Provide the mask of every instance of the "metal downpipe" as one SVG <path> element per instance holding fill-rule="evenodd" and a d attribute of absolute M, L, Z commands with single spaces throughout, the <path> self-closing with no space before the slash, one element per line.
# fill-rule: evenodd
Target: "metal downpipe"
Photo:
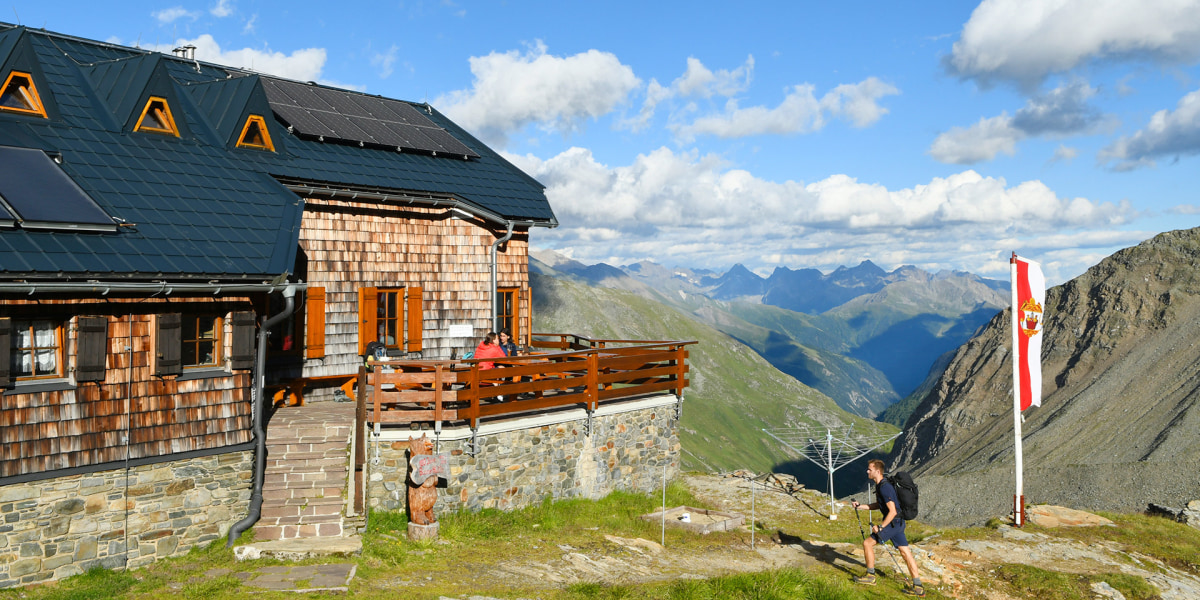
<path fill-rule="evenodd" d="M 491 303 L 491 331 L 499 331 L 497 307 L 497 250 L 499 245 L 509 240 L 513 236 L 514 221 L 507 221 L 507 231 L 505 235 L 494 242 L 491 246 L 491 289 L 490 293 Z"/>
<path fill-rule="evenodd" d="M 255 460 L 253 484 L 250 500 L 249 514 L 230 528 L 227 541 L 227 548 L 231 547 L 242 532 L 254 525 L 260 519 L 263 499 L 262 491 L 265 472 L 265 431 L 263 425 L 263 411 L 266 404 L 263 398 L 265 382 L 265 364 L 266 344 L 270 328 L 284 319 L 294 311 L 294 298 L 296 287 L 289 285 L 283 291 L 286 305 L 281 312 L 267 319 L 259 329 L 255 366 L 254 381 L 252 385 L 253 421 L 253 432 L 255 443 Z"/>

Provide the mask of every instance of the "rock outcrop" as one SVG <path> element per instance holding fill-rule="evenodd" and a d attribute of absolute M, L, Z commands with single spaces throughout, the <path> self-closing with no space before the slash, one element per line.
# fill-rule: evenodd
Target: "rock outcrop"
<path fill-rule="evenodd" d="M 1075 279 L 1048 291 L 1043 352 L 1043 405 L 1025 412 L 1024 437 L 1026 502 L 1046 502 L 1084 509 L 1142 511 L 1150 501 L 1185 504 L 1200 491 L 1200 407 L 1200 229 L 1169 232 L 1110 256 Z M 922 484 L 922 520 L 966 524 L 1010 512 L 1014 482 L 1011 332 L 1007 309 L 958 350 L 941 378 L 915 411 L 894 447 L 890 462 L 913 470 Z"/>

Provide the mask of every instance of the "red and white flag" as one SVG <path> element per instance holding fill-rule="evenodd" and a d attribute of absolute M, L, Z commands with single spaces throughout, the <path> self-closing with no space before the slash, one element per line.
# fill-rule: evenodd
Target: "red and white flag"
<path fill-rule="evenodd" d="M 1013 290 L 1014 346 L 1017 376 L 1015 380 L 1020 411 L 1041 404 L 1041 368 L 1040 359 L 1044 318 L 1045 286 L 1044 276 L 1038 263 L 1019 257 L 1014 254 L 1011 260 Z"/>

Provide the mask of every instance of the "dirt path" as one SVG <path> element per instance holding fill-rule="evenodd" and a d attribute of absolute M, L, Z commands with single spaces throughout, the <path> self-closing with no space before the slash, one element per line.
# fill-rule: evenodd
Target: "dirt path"
<path fill-rule="evenodd" d="M 560 546 L 561 556 L 550 560 L 510 560 L 482 567 L 481 577 L 527 587 L 534 580 L 553 587 L 580 582 L 623 584 L 705 577 L 794 566 L 843 574 L 847 579 L 864 571 L 858 524 L 847 506 L 836 507 L 841 520 L 829 520 L 829 498 L 807 490 L 787 494 L 777 486 L 736 477 L 687 476 L 686 483 L 698 499 L 721 511 L 741 513 L 749 524 L 752 512 L 759 527 L 751 543 L 748 524 L 743 535 L 725 537 L 727 544 L 696 549 L 661 547 L 656 541 L 621 538 L 597 532 L 597 541 L 586 548 Z M 946 597 L 999 600 L 1011 598 L 994 588 L 990 571 L 1003 564 L 1018 563 L 1055 571 L 1085 574 L 1124 573 L 1140 576 L 1161 589 L 1163 600 L 1192 600 L 1200 598 L 1200 579 L 1144 556 L 1132 556 L 1113 543 L 1090 544 L 1001 526 L 985 539 L 943 539 L 933 536 L 912 545 L 927 588 Z M 875 561 L 887 583 L 881 584 L 900 589 L 905 572 L 880 548 Z M 1096 589 L 1097 597 L 1106 597 L 1107 590 Z"/>

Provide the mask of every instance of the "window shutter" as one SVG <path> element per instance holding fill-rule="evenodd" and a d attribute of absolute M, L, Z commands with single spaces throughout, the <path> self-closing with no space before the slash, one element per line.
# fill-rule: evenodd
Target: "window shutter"
<path fill-rule="evenodd" d="M 77 382 L 103 382 L 105 375 L 107 344 L 108 319 L 104 317 L 78 317 L 77 345 L 75 378 Z"/>
<path fill-rule="evenodd" d="M 249 369 L 254 366 L 255 356 L 255 348 L 254 339 L 256 328 L 256 321 L 255 314 L 251 311 L 239 311 L 233 313 L 233 327 L 231 357 L 230 365 L 231 369 Z"/>
<path fill-rule="evenodd" d="M 11 318 L 0 318 L 0 387 L 7 387 L 11 385 L 10 369 L 11 335 Z"/>
<path fill-rule="evenodd" d="M 421 352 L 423 348 L 423 289 L 418 286 L 409 286 L 407 290 L 407 304 L 406 308 L 407 316 L 407 342 L 406 351 L 411 352 Z"/>
<path fill-rule="evenodd" d="M 378 293 L 376 287 L 365 287 L 359 289 L 358 308 L 359 319 L 358 340 L 358 355 L 366 355 L 366 347 L 369 342 L 375 341 L 378 335 L 377 326 L 377 311 Z"/>
<path fill-rule="evenodd" d="M 513 337 L 524 341 L 525 346 L 532 344 L 532 293 L 531 288 L 524 288 L 519 291 L 521 299 L 517 304 L 525 309 L 520 313 L 521 317 L 518 321 L 520 330 L 513 333 Z"/>
<path fill-rule="evenodd" d="M 305 333 L 305 359 L 323 358 L 325 354 L 325 287 L 309 287 L 306 293 L 306 309 L 307 321 Z"/>
<path fill-rule="evenodd" d="M 181 353 L 182 349 L 181 332 L 181 314 L 177 313 L 157 314 L 155 376 L 178 375 L 182 373 Z"/>

